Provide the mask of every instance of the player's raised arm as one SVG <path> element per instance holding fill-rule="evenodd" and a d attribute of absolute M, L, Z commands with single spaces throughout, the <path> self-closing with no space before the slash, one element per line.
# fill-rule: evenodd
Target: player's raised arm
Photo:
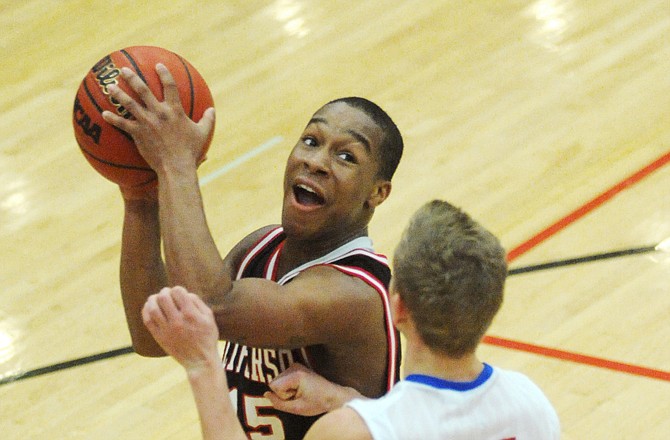
<path fill-rule="evenodd" d="M 109 111 L 102 112 L 105 121 L 130 134 L 142 156 L 153 170 L 159 175 L 165 164 L 174 162 L 191 163 L 197 168 L 201 153 L 208 143 L 213 125 L 213 110 L 207 111 L 197 124 L 186 115 L 179 99 L 179 94 L 173 78 L 163 65 L 156 69 L 165 87 L 164 100 L 159 101 L 137 74 L 125 67 L 121 69 L 122 77 L 139 96 L 142 102 L 136 101 L 115 84 L 110 84 L 107 89 L 113 99 L 133 114 L 130 119 Z M 171 278 L 166 271 L 161 254 L 161 232 L 164 228 L 160 221 L 160 193 L 158 198 L 151 192 L 143 193 L 126 188 L 122 190 L 124 197 L 124 221 L 120 270 L 120 280 L 125 312 L 134 348 L 140 354 L 150 356 L 163 355 L 162 351 L 142 324 L 140 313 L 142 305 L 148 296 L 168 284 Z"/>
<path fill-rule="evenodd" d="M 207 142 L 214 125 L 214 113 L 212 108 L 205 112 L 202 119 L 197 123 L 189 119 L 182 108 L 174 79 L 165 66 L 157 65 L 156 70 L 162 82 L 165 100 L 159 101 L 140 77 L 129 69 L 122 69 L 123 77 L 140 98 L 141 102 L 135 100 L 118 87 L 110 86 L 109 91 L 113 97 L 133 114 L 134 119 L 125 119 L 106 111 L 104 115 L 106 120 L 132 136 L 141 154 L 158 176 L 160 225 L 167 268 L 168 283 L 183 285 L 202 296 L 229 291 L 231 281 L 224 271 L 224 264 L 208 228 L 198 182 L 197 169 L 203 145 Z"/>

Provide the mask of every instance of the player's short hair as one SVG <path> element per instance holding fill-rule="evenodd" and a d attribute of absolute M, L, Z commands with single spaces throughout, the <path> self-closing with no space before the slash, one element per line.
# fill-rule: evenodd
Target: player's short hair
<path fill-rule="evenodd" d="M 435 200 L 426 204 L 415 213 L 396 248 L 393 261 L 393 277 L 394 288 L 406 305 L 422 339 L 431 349 L 455 358 L 459 358 L 474 351 L 502 304 L 504 285 L 507 273 L 506 253 L 497 238 L 460 209 L 444 201 Z"/>
<path fill-rule="evenodd" d="M 380 146 L 379 153 L 379 176 L 386 180 L 391 180 L 397 168 L 403 153 L 404 144 L 402 136 L 397 126 L 388 114 L 379 106 L 370 100 L 360 97 L 344 97 L 328 102 L 327 105 L 339 102 L 343 102 L 352 107 L 359 109 L 369 116 L 380 128 L 384 132 L 384 137 Z"/>

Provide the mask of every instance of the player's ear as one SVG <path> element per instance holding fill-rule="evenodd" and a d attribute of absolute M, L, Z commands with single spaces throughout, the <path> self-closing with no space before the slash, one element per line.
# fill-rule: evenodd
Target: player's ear
<path fill-rule="evenodd" d="M 399 330 L 407 320 L 409 316 L 409 312 L 405 304 L 397 290 L 392 290 L 390 297 L 390 303 L 393 323 Z"/>
<path fill-rule="evenodd" d="M 380 204 L 384 202 L 391 192 L 392 186 L 391 182 L 387 180 L 381 180 L 381 179 L 376 182 L 370 194 L 370 195 L 366 201 L 366 206 L 373 209 L 380 205 Z"/>

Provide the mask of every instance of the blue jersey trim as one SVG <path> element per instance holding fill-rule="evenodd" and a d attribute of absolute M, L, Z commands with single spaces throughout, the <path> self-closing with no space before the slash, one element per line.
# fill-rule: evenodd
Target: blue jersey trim
<path fill-rule="evenodd" d="M 412 382 L 419 383 L 439 389 L 448 389 L 456 391 L 468 391 L 476 388 L 486 382 L 491 376 L 493 372 L 493 368 L 484 362 L 484 369 L 475 380 L 468 382 L 461 382 L 451 381 L 432 376 L 417 374 L 413 374 L 406 377 L 405 380 Z"/>

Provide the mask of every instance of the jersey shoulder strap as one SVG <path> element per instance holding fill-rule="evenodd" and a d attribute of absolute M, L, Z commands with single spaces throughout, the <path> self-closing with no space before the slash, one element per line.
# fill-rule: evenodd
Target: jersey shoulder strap
<path fill-rule="evenodd" d="M 266 278 L 267 269 L 271 259 L 285 238 L 285 234 L 282 227 L 276 227 L 263 236 L 255 245 L 250 248 L 239 266 L 235 279 L 238 280 L 244 278 Z"/>

